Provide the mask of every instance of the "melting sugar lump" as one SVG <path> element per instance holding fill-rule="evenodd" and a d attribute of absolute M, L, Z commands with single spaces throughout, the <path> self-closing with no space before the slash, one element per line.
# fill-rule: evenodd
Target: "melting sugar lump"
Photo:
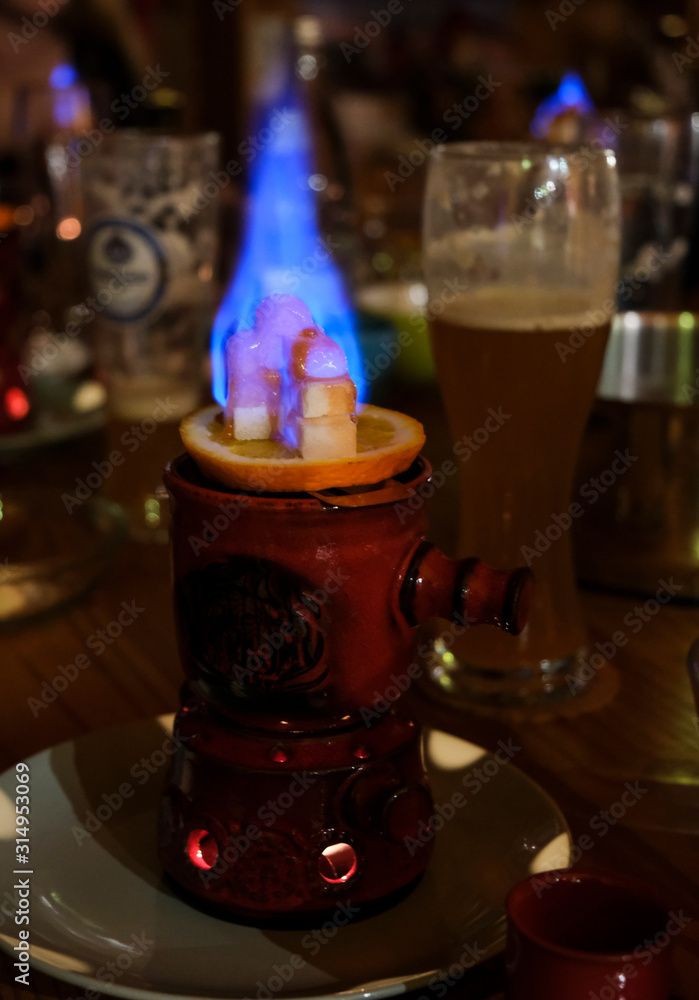
<path fill-rule="evenodd" d="M 354 457 L 357 451 L 356 388 L 349 375 L 344 351 L 314 321 L 306 305 L 298 298 L 289 294 L 274 294 L 264 299 L 257 308 L 253 329 L 236 332 L 226 343 L 226 362 L 229 379 L 229 393 L 225 412 L 226 422 L 236 440 L 280 439 L 287 447 L 298 450 L 303 458 L 310 461 Z"/>

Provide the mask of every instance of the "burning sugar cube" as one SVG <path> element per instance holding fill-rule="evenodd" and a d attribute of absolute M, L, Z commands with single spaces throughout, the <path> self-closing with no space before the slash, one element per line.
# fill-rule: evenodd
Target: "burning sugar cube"
<path fill-rule="evenodd" d="M 312 461 L 356 456 L 356 389 L 348 373 L 346 358 L 340 346 L 314 324 L 308 308 L 296 296 L 279 294 L 267 297 L 257 309 L 254 330 L 236 333 L 227 343 L 227 367 L 230 374 L 230 389 L 226 412 L 227 422 L 232 423 L 234 436 L 238 440 L 278 437 L 291 448 L 299 450 L 303 458 Z"/>
<path fill-rule="evenodd" d="M 356 406 L 356 389 L 351 379 L 347 377 L 333 380 L 313 379 L 307 379 L 301 384 L 298 394 L 299 403 L 298 408 L 299 414 L 305 418 L 316 418 L 354 413 Z"/>
<path fill-rule="evenodd" d="M 356 455 L 357 427 L 352 415 L 348 413 L 341 415 L 307 418 L 297 417 L 294 432 L 298 449 L 305 460 L 318 461 L 329 458 L 348 458 Z"/>
<path fill-rule="evenodd" d="M 279 412 L 280 380 L 279 373 L 265 365 L 261 346 L 253 331 L 241 331 L 226 343 L 226 359 L 228 372 L 232 372 L 226 410 L 226 423 L 232 424 L 235 438 L 239 440 L 262 440 L 271 438 L 276 433 Z"/>

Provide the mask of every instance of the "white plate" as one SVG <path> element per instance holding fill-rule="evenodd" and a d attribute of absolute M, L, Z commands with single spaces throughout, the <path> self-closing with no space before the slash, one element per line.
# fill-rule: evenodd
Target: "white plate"
<path fill-rule="evenodd" d="M 260 983 L 275 1000 L 313 997 L 378 998 L 424 985 L 454 963 L 470 964 L 475 953 L 482 961 L 504 948 L 504 898 L 510 887 L 531 873 L 568 864 L 571 834 L 555 804 L 511 763 L 504 763 L 472 744 L 437 731 L 425 731 L 425 755 L 436 805 L 455 801 L 459 806 L 437 833 L 433 858 L 423 879 L 412 894 L 387 912 L 339 928 L 320 943 L 307 931 L 278 931 L 244 926 L 212 917 L 185 904 L 163 881 L 155 847 L 155 813 L 166 768 L 163 763 L 171 721 L 170 717 L 95 732 L 31 757 L 31 887 L 30 962 L 33 967 L 83 988 L 142 1000 L 191 997 L 233 1000 L 264 995 Z M 6 900 L 13 896 L 15 861 L 15 768 L 0 776 L 0 895 Z M 18 941 L 14 919 L 0 915 L 0 948 L 11 953 Z M 91 837 L 76 837 L 73 831 L 99 808 L 103 822 Z M 118 794 L 125 782 L 134 792 L 126 799 Z"/>

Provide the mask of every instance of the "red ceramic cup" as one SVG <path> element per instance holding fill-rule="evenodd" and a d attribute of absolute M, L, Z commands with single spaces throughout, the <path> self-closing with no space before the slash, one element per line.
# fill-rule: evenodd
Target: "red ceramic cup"
<path fill-rule="evenodd" d="M 673 939 L 681 930 L 681 920 L 671 912 L 671 905 L 662 893 L 638 879 L 615 872 L 578 872 L 567 870 L 542 873 L 531 877 L 514 887 L 507 899 L 508 933 L 506 957 L 509 989 L 505 996 L 510 1000 L 669 1000 L 671 986 L 671 948 Z"/>

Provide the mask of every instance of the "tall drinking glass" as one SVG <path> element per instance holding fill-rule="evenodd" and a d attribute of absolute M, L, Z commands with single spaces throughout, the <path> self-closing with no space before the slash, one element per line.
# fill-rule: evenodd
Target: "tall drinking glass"
<path fill-rule="evenodd" d="M 98 310 L 95 327 L 98 361 L 107 385 L 111 413 L 125 420 L 149 418 L 158 397 L 170 397 L 174 422 L 201 402 L 214 302 L 214 270 L 217 248 L 218 176 L 219 136 L 214 132 L 191 136 L 173 136 L 130 129 L 116 132 L 81 163 L 87 232 L 87 276 Z"/>
<path fill-rule="evenodd" d="M 166 542 L 167 494 L 160 480 L 165 464 L 182 449 L 177 426 L 184 415 L 201 403 L 207 381 L 208 344 L 214 310 L 218 204 L 222 171 L 218 171 L 219 137 L 216 133 L 185 136 L 126 129 L 107 136 L 99 148 L 81 162 L 87 236 L 87 274 L 92 296 L 86 300 L 94 317 L 94 337 L 99 370 L 107 388 L 110 417 L 108 432 L 110 454 L 120 455 L 106 479 L 105 488 L 128 512 L 133 537 L 146 541 Z"/>
<path fill-rule="evenodd" d="M 515 143 L 458 143 L 436 149 L 429 166 L 424 214 L 423 261 L 429 292 L 428 312 L 438 377 L 450 427 L 460 488 L 459 547 L 501 567 L 529 564 L 535 573 L 535 595 L 528 625 L 516 640 L 491 628 L 467 630 L 446 652 L 437 646 L 427 665 L 430 680 L 453 699 L 493 706 L 535 704 L 565 698 L 580 690 L 589 674 L 587 638 L 578 601 L 571 552 L 570 527 L 593 501 L 594 487 L 584 495 L 570 497 L 577 455 L 598 379 L 614 309 L 619 250 L 619 196 L 614 154 L 595 146 L 574 150 Z"/>

